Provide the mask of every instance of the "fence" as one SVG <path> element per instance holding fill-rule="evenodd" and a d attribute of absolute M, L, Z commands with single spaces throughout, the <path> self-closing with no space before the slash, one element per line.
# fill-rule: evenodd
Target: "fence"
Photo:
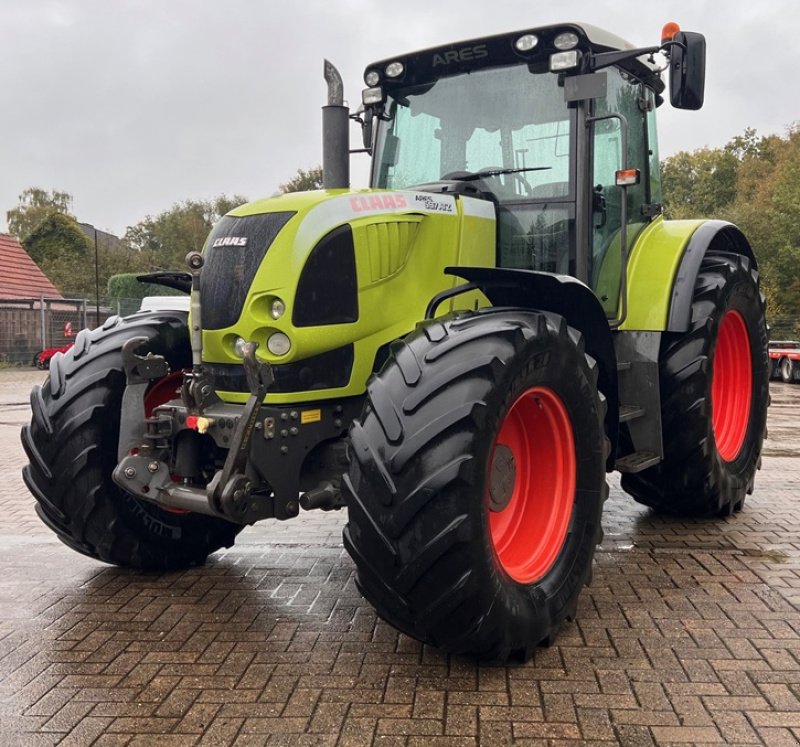
<path fill-rule="evenodd" d="M 92 299 L 64 299 L 34 298 L 30 299 L 0 299 L 0 363 L 19 365 L 35 365 L 34 358 L 40 351 L 70 345 L 79 330 L 99 326 L 111 315 L 127 315 L 139 310 L 141 299 L 100 299 L 99 305 Z M 777 317 L 769 320 L 770 328 L 770 338 L 774 340 L 800 340 L 800 317 Z"/>
<path fill-rule="evenodd" d="M 101 299 L 99 305 L 92 299 L 55 299 L 42 297 L 27 299 L 0 299 L 0 362 L 18 365 L 34 365 L 34 358 L 40 351 L 70 345 L 79 330 L 99 326 L 112 314 L 127 315 L 139 309 L 140 299 Z"/>

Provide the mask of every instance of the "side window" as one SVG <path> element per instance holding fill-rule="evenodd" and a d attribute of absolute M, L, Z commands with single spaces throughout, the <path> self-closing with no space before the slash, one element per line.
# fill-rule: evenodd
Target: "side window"
<path fill-rule="evenodd" d="M 608 86 L 607 97 L 597 101 L 595 116 L 619 114 L 627 121 L 628 154 L 623 154 L 623 125 L 617 117 L 594 122 L 594 143 L 591 283 L 610 317 L 617 312 L 621 267 L 620 236 L 623 194 L 627 191 L 627 205 L 628 247 L 632 246 L 637 235 L 648 219 L 643 216 L 642 207 L 648 202 L 649 154 L 646 133 L 647 116 L 641 104 L 645 91 L 642 85 L 616 68 L 609 68 L 608 73 Z M 624 190 L 616 185 L 615 172 L 622 167 L 640 169 L 641 176 L 640 183 Z"/>

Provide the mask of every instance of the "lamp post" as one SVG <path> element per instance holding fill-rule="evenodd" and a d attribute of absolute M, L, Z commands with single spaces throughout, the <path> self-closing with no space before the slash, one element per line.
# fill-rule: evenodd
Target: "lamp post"
<path fill-rule="evenodd" d="M 95 285 L 96 307 L 96 312 L 95 327 L 99 326 L 100 322 L 99 285 L 99 263 L 98 240 L 97 230 L 94 226 L 94 241 L 95 267 Z"/>

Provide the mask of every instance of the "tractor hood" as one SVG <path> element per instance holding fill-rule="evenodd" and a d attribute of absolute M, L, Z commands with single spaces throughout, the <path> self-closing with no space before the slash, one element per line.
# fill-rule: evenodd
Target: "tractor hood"
<path fill-rule="evenodd" d="M 273 363 L 280 392 L 331 391 L 348 385 L 353 370 L 361 365 L 364 383 L 371 369 L 377 345 L 408 333 L 423 316 L 428 299 L 456 282 L 442 270 L 450 264 L 494 265 L 495 208 L 487 201 L 452 195 L 408 191 L 324 190 L 282 195 L 244 205 L 230 212 L 215 225 L 204 246 L 205 262 L 200 280 L 203 335 L 203 362 L 218 374 L 217 386 L 224 391 L 242 391 L 245 387 L 240 352 L 243 340 L 259 342 L 258 356 Z M 367 341 L 373 360 L 362 359 L 352 350 Z M 286 374 L 299 367 L 306 369 L 303 375 Z"/>

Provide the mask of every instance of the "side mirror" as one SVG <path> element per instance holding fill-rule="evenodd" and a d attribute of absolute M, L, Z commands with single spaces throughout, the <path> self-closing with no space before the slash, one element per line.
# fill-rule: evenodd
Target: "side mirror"
<path fill-rule="evenodd" d="M 706 42 L 704 37 L 701 33 L 679 31 L 674 35 L 670 49 L 670 99 L 672 106 L 680 109 L 697 110 L 703 106 L 704 97 Z"/>

